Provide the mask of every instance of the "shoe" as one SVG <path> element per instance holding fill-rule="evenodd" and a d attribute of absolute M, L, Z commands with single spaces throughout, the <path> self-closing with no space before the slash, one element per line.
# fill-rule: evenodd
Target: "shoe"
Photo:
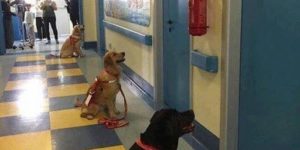
<path fill-rule="evenodd" d="M 59 44 L 59 42 L 60 41 L 56 40 L 56 44 Z"/>
<path fill-rule="evenodd" d="M 47 44 L 51 44 L 51 41 L 49 40 L 45 43 Z"/>

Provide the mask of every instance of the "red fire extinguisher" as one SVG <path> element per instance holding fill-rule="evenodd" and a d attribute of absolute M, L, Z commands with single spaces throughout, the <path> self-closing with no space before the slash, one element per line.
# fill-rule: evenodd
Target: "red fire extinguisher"
<path fill-rule="evenodd" d="M 199 36 L 203 35 L 207 33 L 207 27 L 208 29 L 207 22 L 207 0 L 189 0 L 189 33 L 194 36 Z"/>

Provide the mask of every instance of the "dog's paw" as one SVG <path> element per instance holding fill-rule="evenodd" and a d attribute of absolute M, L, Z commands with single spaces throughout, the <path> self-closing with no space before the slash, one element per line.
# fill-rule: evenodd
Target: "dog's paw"
<path fill-rule="evenodd" d="M 95 116 L 91 114 L 87 113 L 81 113 L 80 117 L 85 118 L 89 120 L 91 120 L 95 118 Z"/>
<path fill-rule="evenodd" d="M 121 112 L 117 110 L 116 110 L 113 112 L 117 115 L 121 114 Z"/>

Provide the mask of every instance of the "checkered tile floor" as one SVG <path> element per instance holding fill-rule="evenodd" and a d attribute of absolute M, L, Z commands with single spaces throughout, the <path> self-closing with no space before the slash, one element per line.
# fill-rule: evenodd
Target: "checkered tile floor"
<path fill-rule="evenodd" d="M 49 59 L 40 53 L 35 55 L 28 55 L 18 56 L 12 70 L 0 101 L 0 150 L 46 150 L 50 149 L 63 150 L 82 150 L 89 149 L 124 150 L 123 146 L 114 130 L 110 130 L 98 125 L 96 120 L 91 121 L 80 118 L 80 108 L 74 108 L 74 102 L 77 97 L 83 97 L 86 92 L 89 85 L 74 58 L 66 59 Z"/>

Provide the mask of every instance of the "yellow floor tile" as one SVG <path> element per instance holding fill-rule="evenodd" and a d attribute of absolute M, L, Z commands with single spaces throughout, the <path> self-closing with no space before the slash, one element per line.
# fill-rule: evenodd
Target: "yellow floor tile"
<path fill-rule="evenodd" d="M 33 73 L 46 71 L 46 66 L 44 65 L 35 65 L 33 66 L 27 66 L 17 67 L 13 67 L 11 73 Z"/>
<path fill-rule="evenodd" d="M 52 149 L 51 142 L 51 138 L 50 131 L 44 131 L 42 132 L 30 133 L 26 134 L 22 134 L 10 136 L 0 137 L 0 149 L 3 150 L 50 150 Z"/>
<path fill-rule="evenodd" d="M 56 97 L 70 96 L 75 95 L 86 94 L 89 87 L 89 84 L 85 83 L 81 84 L 78 84 L 64 85 L 48 87 L 48 96 L 49 98 Z"/>
<path fill-rule="evenodd" d="M 67 58 L 63 59 L 50 59 L 46 60 L 46 64 L 48 65 L 55 64 L 63 64 L 76 63 L 76 59 L 72 58 Z"/>
<path fill-rule="evenodd" d="M 17 62 L 26 61 L 32 61 L 45 60 L 45 56 L 41 55 L 27 55 L 25 56 L 18 56 L 16 60 Z"/>
<path fill-rule="evenodd" d="M 60 77 L 69 76 L 73 76 L 82 75 L 82 74 L 81 70 L 77 68 L 78 69 L 69 69 L 59 70 L 47 71 L 47 77 L 50 78 Z"/>
<path fill-rule="evenodd" d="M 25 80 L 11 81 L 7 82 L 5 89 L 5 91 L 15 90 L 19 90 L 34 89 L 39 89 L 46 88 L 47 86 L 47 80 L 45 79 L 28 79 L 30 80 Z"/>
<path fill-rule="evenodd" d="M 44 112 L 48 112 L 49 110 L 49 101 L 45 99 L 37 100 L 39 99 L 22 99 L 24 100 L 16 101 L 17 102 L 0 103 L 0 118 L 4 117 L 15 116 L 34 117 Z"/>
<path fill-rule="evenodd" d="M 124 146 L 121 145 L 119 146 L 105 147 L 106 148 L 93 149 L 94 150 L 125 150 Z"/>
<path fill-rule="evenodd" d="M 88 120 L 80 117 L 81 109 L 79 108 L 75 108 L 77 109 L 72 109 L 57 111 L 50 112 L 50 125 L 52 130 L 54 129 L 58 129 L 76 127 L 85 126 L 97 124 L 97 119 L 92 120 Z"/>

